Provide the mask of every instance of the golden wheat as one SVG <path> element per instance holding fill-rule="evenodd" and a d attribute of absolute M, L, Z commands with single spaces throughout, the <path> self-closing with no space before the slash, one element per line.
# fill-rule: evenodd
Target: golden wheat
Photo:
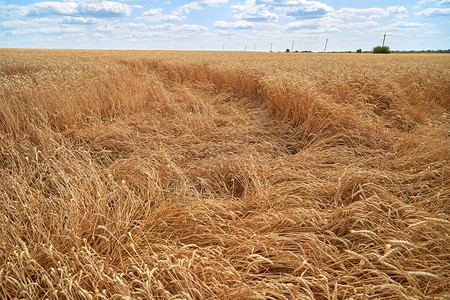
<path fill-rule="evenodd" d="M 0 298 L 179 299 L 339 299 L 448 297 L 450 289 L 449 228 L 450 189 L 449 158 L 450 58 L 446 55 L 390 55 L 194 52 L 27 50 L 1 49 L 0 60 Z"/>

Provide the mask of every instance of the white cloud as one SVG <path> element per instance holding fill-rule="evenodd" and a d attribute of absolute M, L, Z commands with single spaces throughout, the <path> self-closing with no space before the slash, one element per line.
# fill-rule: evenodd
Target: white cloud
<path fill-rule="evenodd" d="M 206 27 L 193 24 L 187 24 L 181 25 L 166 23 L 152 26 L 148 26 L 148 29 L 144 31 L 133 32 L 133 37 L 144 38 L 155 38 L 166 41 L 175 41 L 179 42 L 180 40 L 191 39 L 195 37 L 202 36 L 206 34 L 208 30 Z"/>
<path fill-rule="evenodd" d="M 79 13 L 83 15 L 88 15 L 100 17 L 116 17 L 127 16 L 131 14 L 132 9 L 129 5 L 117 2 L 107 1 L 100 1 L 102 2 L 87 3 L 83 3 L 79 5 Z"/>
<path fill-rule="evenodd" d="M 385 13 L 384 9 L 380 8 L 343 8 L 335 12 L 337 16 L 337 17 L 345 19 L 358 18 L 362 18 L 366 19 L 368 18 L 364 15 L 370 14 L 371 16 L 375 16 L 382 17 Z"/>
<path fill-rule="evenodd" d="M 193 1 L 178 8 L 174 11 L 174 14 L 179 15 L 187 14 L 188 13 L 193 10 L 200 10 L 206 7 L 215 7 L 220 6 L 225 4 L 229 1 L 227 0 L 196 0 L 198 1 Z"/>
<path fill-rule="evenodd" d="M 383 8 L 376 7 L 368 8 L 343 8 L 335 12 L 337 17 L 345 19 L 359 18 L 360 19 L 375 19 L 385 17 L 392 15 L 397 15 L 407 13 L 407 9 L 402 6 L 389 6 L 391 7 Z"/>
<path fill-rule="evenodd" d="M 99 21 L 100 20 L 95 18 L 89 17 L 75 17 L 67 16 L 63 18 L 62 23 L 67 24 L 68 24 L 89 25 L 98 23 Z"/>
<path fill-rule="evenodd" d="M 26 15 L 28 11 L 28 9 L 27 8 L 23 6 L 13 5 L 1 5 L 0 3 L 0 16 L 4 18 L 11 18 L 22 17 Z"/>
<path fill-rule="evenodd" d="M 407 13 L 407 9 L 405 7 L 401 6 L 391 6 L 386 9 L 386 13 L 387 15 L 398 14 Z"/>
<path fill-rule="evenodd" d="M 246 20 L 238 20 L 240 21 L 232 22 L 218 21 L 214 23 L 214 27 L 216 28 L 223 29 L 251 29 L 255 27 L 255 26 L 253 23 L 245 21 Z"/>
<path fill-rule="evenodd" d="M 407 21 L 399 21 L 376 29 L 383 31 L 413 31 L 419 29 L 419 28 L 430 27 L 433 25 L 429 23 L 405 22 Z"/>
<path fill-rule="evenodd" d="M 298 0 L 257 0 L 256 3 L 261 4 L 268 4 L 274 6 L 302 6 L 314 8 L 322 8 L 329 7 L 329 6 L 323 3 L 318 1 Z"/>
<path fill-rule="evenodd" d="M 47 27 L 35 29 L 34 29 L 29 32 L 35 32 L 47 34 L 52 34 L 61 33 L 61 28 L 57 26 L 53 26 L 55 27 Z"/>
<path fill-rule="evenodd" d="M 169 23 L 160 24 L 151 26 L 144 23 L 131 23 L 105 22 L 96 28 L 96 32 L 106 37 L 129 41 L 130 39 L 141 38 L 160 38 L 166 40 L 171 40 L 182 39 L 195 36 L 200 35 L 209 30 L 206 27 L 194 24 L 186 24 L 180 25 Z"/>
<path fill-rule="evenodd" d="M 77 3 L 73 2 L 39 2 L 32 5 L 28 8 L 27 16 L 37 16 L 58 15 L 72 15 L 78 13 L 77 7 Z"/>
<path fill-rule="evenodd" d="M 113 1 L 104 1 L 82 0 L 78 1 L 68 0 L 70 1 L 58 2 L 38 2 L 27 7 L 25 6 L 11 6 L 6 8 L 9 14 L 22 14 L 30 17 L 55 15 L 68 16 L 93 16 L 101 18 L 118 17 L 128 16 L 134 7 L 141 7 L 134 5 L 135 6 Z"/>
<path fill-rule="evenodd" d="M 422 5 L 429 2 L 434 2 L 437 0 L 421 0 L 416 4 L 418 5 Z"/>
<path fill-rule="evenodd" d="M 146 24 L 142 23 L 125 23 L 125 25 L 126 25 L 128 29 L 143 30 L 147 30 L 148 28 L 148 26 Z"/>
<path fill-rule="evenodd" d="M 51 26 L 53 27 L 32 28 L 28 28 L 15 30 L 11 31 L 11 34 L 16 35 L 24 35 L 32 33 L 50 34 L 73 33 L 77 33 L 84 32 L 86 31 L 84 27 L 71 27 Z"/>
<path fill-rule="evenodd" d="M 322 19 L 309 19 L 290 23 L 285 26 L 285 30 L 293 30 L 302 32 L 307 33 L 313 33 L 336 32 L 340 32 L 339 28 L 343 22 L 338 20 L 330 18 L 324 18 Z"/>
<path fill-rule="evenodd" d="M 433 30 L 427 30 L 422 33 L 425 35 L 439 35 L 443 33 L 441 31 Z"/>
<path fill-rule="evenodd" d="M 365 22 L 357 22 L 353 23 L 341 24 L 338 26 L 341 28 L 355 29 L 359 29 L 367 27 L 375 27 L 380 25 L 377 22 L 373 21 L 367 21 Z"/>
<path fill-rule="evenodd" d="M 423 23 L 411 22 L 399 21 L 390 25 L 390 26 L 401 27 L 428 27 L 433 25 L 429 23 Z"/>
<path fill-rule="evenodd" d="M 299 19 L 316 19 L 324 17 L 328 13 L 333 11 L 334 9 L 326 4 L 318 1 L 296 0 L 247 0 L 244 5 L 235 5 L 231 7 L 235 13 L 235 18 L 240 19 L 257 22 L 267 22 L 278 21 L 279 14 Z"/>
<path fill-rule="evenodd" d="M 13 29 L 21 27 L 25 27 L 32 26 L 34 23 L 30 21 L 16 20 L 14 21 L 8 21 L 0 22 L 0 28 L 5 29 Z"/>
<path fill-rule="evenodd" d="M 286 16 L 290 16 L 294 17 L 298 19 L 313 19 L 320 18 L 327 14 L 328 13 L 333 11 L 333 8 L 325 4 L 318 2 L 313 1 L 302 5 L 293 7 L 287 10 Z"/>
<path fill-rule="evenodd" d="M 55 24 L 61 23 L 62 19 L 40 18 L 35 18 L 37 19 L 29 20 L 16 20 L 0 22 L 0 28 L 3 29 L 9 30 L 14 29 L 18 29 L 22 28 L 27 29 L 27 28 L 31 29 L 35 29 L 44 26 L 52 26 Z"/>
<path fill-rule="evenodd" d="M 449 16 L 450 14 L 450 8 L 430 8 L 426 9 L 417 13 L 416 14 L 416 15 L 428 17 L 432 17 Z"/>
<path fill-rule="evenodd" d="M 137 31 L 143 30 L 144 31 L 149 29 L 150 27 L 143 23 L 116 23 L 106 22 L 97 27 L 97 31 L 104 32 L 110 32 L 114 34 L 133 34 Z"/>
<path fill-rule="evenodd" d="M 187 17 L 178 15 L 171 14 L 171 15 L 162 13 L 163 8 L 159 8 L 157 9 L 151 9 L 144 12 L 138 19 L 143 19 L 147 21 L 154 22 L 167 22 L 182 21 Z"/>
<path fill-rule="evenodd" d="M 263 8 L 259 9 L 258 9 L 253 13 L 246 12 L 236 15 L 236 18 L 246 20 L 258 22 L 265 22 L 278 21 L 278 15 L 269 11 L 269 10 Z"/>
<path fill-rule="evenodd" d="M 267 22 L 278 21 L 278 15 L 274 13 L 269 10 L 268 6 L 264 5 L 256 5 L 256 0 L 249 0 L 243 5 L 235 5 L 231 6 L 231 7 L 235 13 L 234 17 L 239 20 L 244 20 L 256 22 Z"/>
<path fill-rule="evenodd" d="M 258 0 L 250 1 L 245 2 L 247 6 L 264 5 L 269 8 L 273 8 L 274 10 L 279 11 L 285 12 L 286 16 L 295 18 L 300 19 L 313 19 L 320 18 L 324 16 L 328 13 L 333 11 L 334 9 L 326 4 L 318 1 L 296 0 Z"/>
<path fill-rule="evenodd" d="M 162 10 L 164 9 L 161 8 L 157 8 L 159 9 L 151 9 L 144 12 L 143 12 L 141 16 L 151 16 L 160 15 L 162 14 Z"/>
<path fill-rule="evenodd" d="M 194 32 L 202 31 L 206 31 L 209 29 L 207 28 L 199 25 L 191 24 L 175 25 L 177 24 L 163 24 L 159 25 L 152 26 L 149 28 L 154 29 L 165 30 L 173 32 L 176 31 L 196 31 Z"/>
<path fill-rule="evenodd" d="M 119 26 L 119 24 L 115 24 L 105 23 L 106 24 L 102 24 L 96 28 L 97 31 L 102 32 L 119 32 L 123 31 L 123 26 Z"/>
<path fill-rule="evenodd" d="M 201 1 L 197 1 L 195 2 L 200 2 L 206 5 L 211 7 L 218 6 L 228 3 L 228 0 L 199 0 Z"/>
<path fill-rule="evenodd" d="M 42 41 L 40 45 L 59 47 L 73 47 L 73 42 L 67 43 L 80 37 L 75 47 L 95 47 L 103 41 L 102 48 L 114 47 L 141 48 L 192 48 L 198 44 L 210 49 L 221 49 L 223 44 L 229 45 L 227 49 L 244 49 L 245 43 L 249 45 L 266 43 L 268 48 L 270 43 L 290 46 L 293 40 L 303 40 L 297 44 L 316 50 L 324 46 L 313 46 L 315 40 L 345 41 L 354 38 L 357 46 L 367 40 L 368 35 L 379 37 L 386 31 L 392 37 L 397 36 L 418 37 L 422 35 L 434 36 L 438 40 L 436 48 L 441 46 L 446 37 L 445 30 L 450 23 L 448 20 L 450 0 L 423 0 L 417 9 L 412 8 L 419 0 L 399 5 L 359 8 L 355 5 L 340 9 L 332 8 L 336 1 L 312 0 L 186 0 L 182 1 L 130 0 L 45 0 L 19 1 L 27 5 L 8 5 L 4 3 L 20 3 L 13 0 L 0 0 L 0 35 L 5 34 L 7 38 L 0 38 L 0 45 L 9 45 L 9 40 L 14 41 L 17 46 L 27 46 L 38 40 Z M 199 10 L 218 15 L 213 25 L 204 25 L 203 20 L 195 20 L 190 24 L 182 24 L 191 19 L 188 14 Z M 343 41 L 335 50 L 345 50 L 346 45 Z M 436 16 L 447 17 L 431 20 Z M 422 17 L 431 17 L 424 21 Z M 21 34 L 26 36 L 12 36 Z M 58 44 L 56 40 L 63 41 Z"/>

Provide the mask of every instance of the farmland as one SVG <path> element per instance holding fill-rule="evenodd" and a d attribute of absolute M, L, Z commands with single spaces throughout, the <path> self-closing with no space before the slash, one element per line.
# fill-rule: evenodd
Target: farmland
<path fill-rule="evenodd" d="M 37 50 L 0 49 L 0 298 L 181 299 L 337 299 L 449 297 L 450 289 L 450 164 L 450 57 L 445 54 L 321 54 L 220 52 Z"/>

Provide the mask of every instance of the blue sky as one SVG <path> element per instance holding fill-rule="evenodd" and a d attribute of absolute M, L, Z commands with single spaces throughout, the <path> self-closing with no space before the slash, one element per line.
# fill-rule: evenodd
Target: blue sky
<path fill-rule="evenodd" d="M 450 49 L 450 0 L 436 0 L 392 1 L 378 0 L 367 1 L 357 0 L 323 0 L 319 1 L 299 0 L 199 0 L 187 1 L 161 0 L 50 0 L 46 1 L 0 0 L 0 48 L 64 48 L 87 49 L 129 49 L 226 50 L 269 51 L 271 43 L 274 51 L 282 51 L 291 47 L 294 40 L 294 50 L 322 51 L 328 38 L 328 51 L 369 50 L 382 43 L 383 35 L 387 34 L 386 43 L 392 50 Z"/>

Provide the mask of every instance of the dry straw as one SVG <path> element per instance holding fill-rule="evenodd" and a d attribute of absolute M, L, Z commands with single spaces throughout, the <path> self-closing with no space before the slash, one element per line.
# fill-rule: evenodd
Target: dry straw
<path fill-rule="evenodd" d="M 390 56 L 259 53 L 156 52 L 37 50 L 2 50 L 0 57 L 0 298 L 67 299 L 77 298 L 98 299 L 412 299 L 447 297 L 450 289 L 449 232 L 449 143 L 450 59 L 444 55 L 394 55 Z"/>

